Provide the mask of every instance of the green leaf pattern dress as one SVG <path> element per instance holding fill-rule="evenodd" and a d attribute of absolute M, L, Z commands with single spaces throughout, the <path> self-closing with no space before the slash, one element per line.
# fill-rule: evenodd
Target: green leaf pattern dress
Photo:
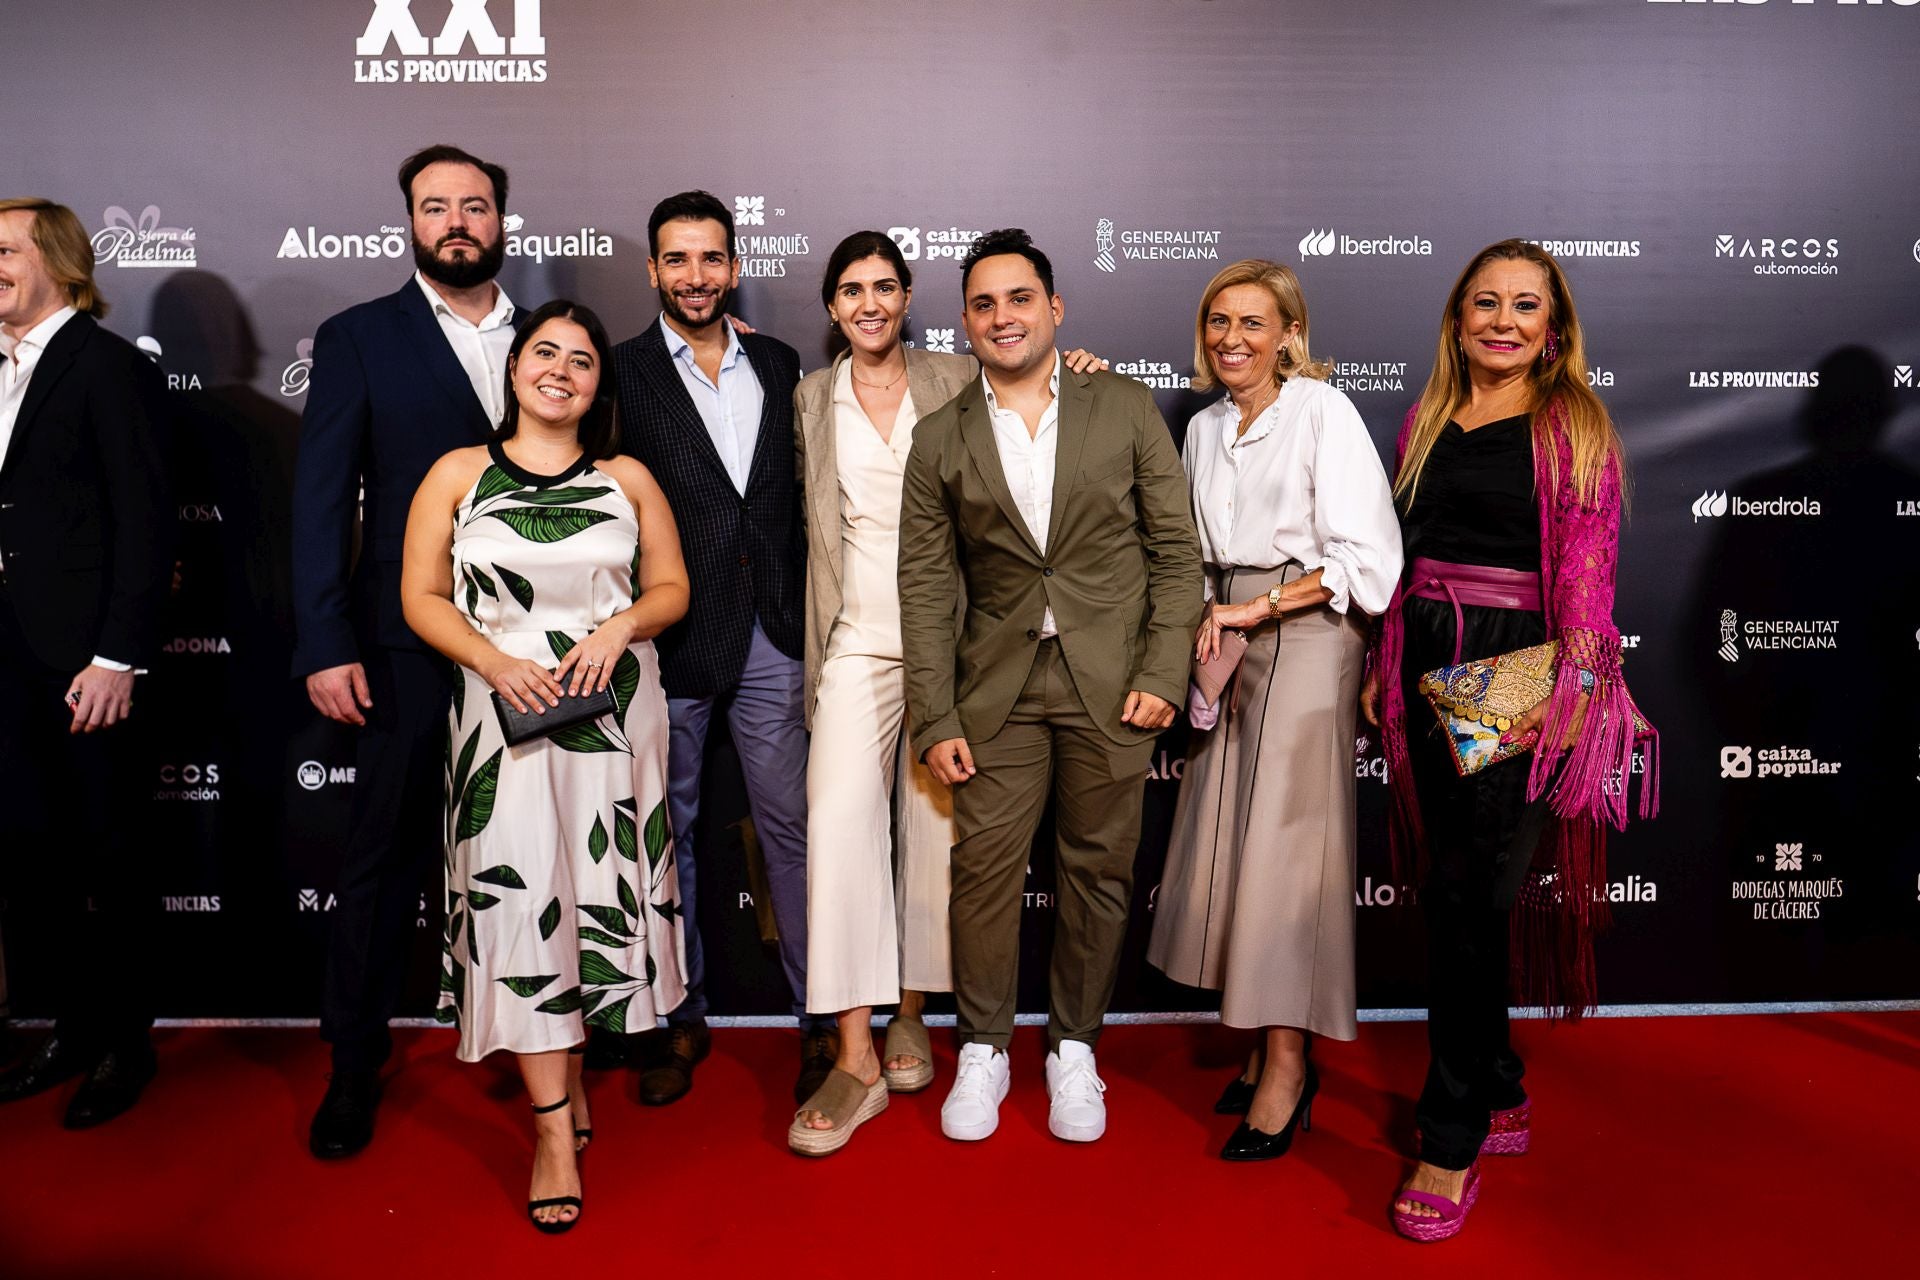
<path fill-rule="evenodd" d="M 609 683 L 616 713 L 512 748 L 505 746 L 488 683 L 463 667 L 451 710 L 446 821 L 447 916 L 438 1018 L 459 1024 L 459 1058 L 474 1062 L 499 1049 L 526 1054 L 581 1044 L 589 1024 L 617 1032 L 646 1029 L 685 997 L 679 896 L 666 805 L 668 721 L 653 644 L 642 640 L 619 656 Z M 498 650 L 552 667 L 578 642 L 638 597 L 638 522 L 619 484 L 583 460 L 560 476 L 542 477 L 517 468 L 496 444 L 488 467 L 456 510 L 453 544 L 454 604 Z"/>

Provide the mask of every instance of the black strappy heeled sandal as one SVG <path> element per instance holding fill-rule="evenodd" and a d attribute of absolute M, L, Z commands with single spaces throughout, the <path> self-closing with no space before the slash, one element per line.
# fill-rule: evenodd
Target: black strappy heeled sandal
<path fill-rule="evenodd" d="M 583 1206 L 580 1196 L 562 1196 L 529 1201 L 528 1206 L 529 1219 L 538 1230 L 547 1234 L 561 1234 L 575 1226 L 583 1215 Z M 575 1218 L 544 1222 L 534 1215 L 542 1208 L 572 1206 L 577 1210 Z M 557 1102 L 546 1106 L 536 1106 L 531 1109 L 537 1115 L 548 1114 L 570 1105 L 570 1094 Z"/>
<path fill-rule="evenodd" d="M 573 1130 L 576 1141 L 576 1154 L 581 1153 L 592 1140 L 593 1130 L 591 1126 L 584 1128 L 577 1128 Z M 569 1056 L 585 1056 L 588 1047 L 583 1043 L 568 1050 Z"/>

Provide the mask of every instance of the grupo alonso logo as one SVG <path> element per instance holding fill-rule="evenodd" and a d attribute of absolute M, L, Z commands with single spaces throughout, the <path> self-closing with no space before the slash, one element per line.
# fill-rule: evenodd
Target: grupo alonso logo
<path fill-rule="evenodd" d="M 197 244 L 194 229 L 160 225 L 159 207 L 150 204 L 136 217 L 123 207 L 113 206 L 104 211 L 102 229 L 92 236 L 91 243 L 97 265 L 111 264 L 123 268 L 187 269 L 197 267 Z"/>
<path fill-rule="evenodd" d="M 312 354 L 314 342 L 311 337 L 299 341 L 296 345 L 296 358 L 283 370 L 279 389 L 282 396 L 290 398 L 300 396 L 308 390 L 313 362 Z"/>
<path fill-rule="evenodd" d="M 452 0 L 442 27 L 431 40 L 423 33 L 412 11 L 413 0 L 374 0 L 371 16 L 355 44 L 355 83 L 537 83 L 547 81 L 546 43 L 541 24 L 541 0 L 512 0 L 509 37 L 495 24 L 489 0 Z M 497 8 L 508 8 L 501 0 L 493 0 Z M 384 57 L 391 50 L 401 57 Z M 471 52 L 475 57 L 457 56 Z"/>

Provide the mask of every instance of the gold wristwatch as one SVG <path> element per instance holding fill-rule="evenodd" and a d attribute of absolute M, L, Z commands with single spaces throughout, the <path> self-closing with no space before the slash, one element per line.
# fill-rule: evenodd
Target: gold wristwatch
<path fill-rule="evenodd" d="M 1282 593 L 1282 588 L 1281 584 L 1274 584 L 1267 594 L 1267 600 L 1270 616 L 1278 619 L 1282 613 L 1281 603 Z"/>

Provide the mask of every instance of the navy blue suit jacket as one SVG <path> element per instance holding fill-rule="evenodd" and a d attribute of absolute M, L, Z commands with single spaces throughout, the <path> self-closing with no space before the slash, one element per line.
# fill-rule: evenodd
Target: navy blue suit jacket
<path fill-rule="evenodd" d="M 745 495 L 738 493 L 680 376 L 657 321 L 613 349 L 612 365 L 618 388 L 622 450 L 645 464 L 661 487 L 675 516 L 690 584 L 690 608 L 685 618 L 656 637 L 663 689 L 669 697 L 688 698 L 725 694 L 737 683 L 744 668 L 756 619 L 775 648 L 798 660 L 804 645 L 805 549 L 793 421 L 793 394 L 799 378 L 799 359 L 792 347 L 762 334 L 741 334 L 740 341 L 764 393 L 763 409 Z"/>
<path fill-rule="evenodd" d="M 293 507 L 293 583 L 296 636 L 293 671 L 296 676 L 360 660 L 362 647 L 424 648 L 402 617 L 399 581 L 406 520 L 414 493 L 435 461 L 451 450 L 485 441 L 494 428 L 417 282 L 411 278 L 397 293 L 350 308 L 324 322 L 314 338 L 312 369 L 297 458 Z M 352 557 L 352 538 L 361 486 L 359 562 Z"/>

